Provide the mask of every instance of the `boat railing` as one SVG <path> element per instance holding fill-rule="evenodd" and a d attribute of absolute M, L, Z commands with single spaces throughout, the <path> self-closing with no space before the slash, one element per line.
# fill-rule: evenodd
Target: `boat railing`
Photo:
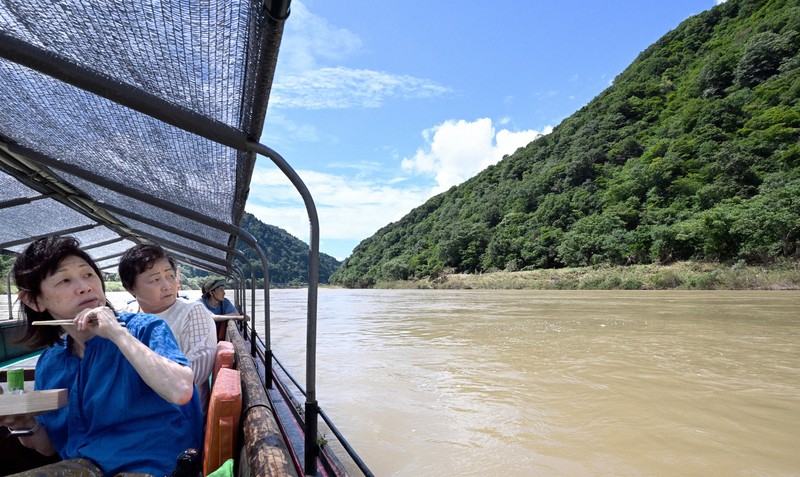
<path fill-rule="evenodd" d="M 303 385 L 296 379 L 285 365 L 270 351 L 270 360 L 274 365 L 268 368 L 264 365 L 267 359 L 266 347 L 260 336 L 256 332 L 257 351 L 256 355 L 264 368 L 258 370 L 266 383 L 266 370 L 270 368 L 273 375 L 271 382 L 275 384 L 274 392 L 280 393 L 280 398 L 290 403 L 288 407 L 296 417 L 302 420 L 307 419 L 308 407 L 305 408 L 305 413 L 300 412 L 303 407 L 303 401 L 307 396 Z M 320 406 L 316 406 L 316 413 L 323 421 L 335 440 L 361 474 L 368 477 L 375 476 L 325 411 Z M 332 451 L 332 442 L 328 441 L 327 433 L 323 432 L 318 440 L 324 445 L 320 445 L 320 451 L 325 453 L 333 466 L 343 457 L 340 452 Z M 249 333 L 248 323 L 243 322 L 245 333 Z M 291 390 L 287 385 L 287 381 L 293 386 Z M 310 419 L 317 419 L 313 415 Z"/>
<path fill-rule="evenodd" d="M 367 466 L 336 426 L 334 424 L 331 419 L 323 409 L 319 406 L 318 411 L 319 415 L 336 438 L 342 447 L 364 475 L 369 476 L 373 475 Z M 305 391 L 302 386 L 292 375 L 279 359 L 273 355 L 272 357 L 273 361 L 284 375 L 288 378 L 295 387 L 299 393 L 305 396 Z"/>
<path fill-rule="evenodd" d="M 236 366 L 240 372 L 243 399 L 241 425 L 244 438 L 242 459 L 239 465 L 240 470 L 239 475 L 270 476 L 279 476 L 298 475 L 297 469 L 302 469 L 299 463 L 293 459 L 277 420 L 274 415 L 274 411 L 253 355 L 248 350 L 248 343 L 232 320 L 227 324 L 226 337 L 233 345 L 237 358 Z M 241 325 L 242 330 L 247 329 L 247 323 Z"/>

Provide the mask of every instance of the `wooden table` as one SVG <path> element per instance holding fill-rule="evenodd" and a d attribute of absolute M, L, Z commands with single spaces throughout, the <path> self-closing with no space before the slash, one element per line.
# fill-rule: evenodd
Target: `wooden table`
<path fill-rule="evenodd" d="M 0 394 L 0 416 L 24 414 L 38 414 L 64 407 L 67 403 L 67 389 L 51 389 L 53 390 L 30 391 L 20 394 L 12 394 L 8 393 Z"/>

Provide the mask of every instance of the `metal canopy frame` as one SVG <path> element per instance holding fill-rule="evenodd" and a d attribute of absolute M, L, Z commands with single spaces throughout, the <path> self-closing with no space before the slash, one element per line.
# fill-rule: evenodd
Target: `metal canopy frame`
<path fill-rule="evenodd" d="M 35 193 L 0 202 L 0 214 L 38 202 L 54 202 L 62 210 L 73 210 L 89 221 L 85 224 L 49 230 L 40 236 L 102 231 L 107 237 L 83 244 L 83 248 L 107 269 L 115 266 L 121 254 L 117 251 L 96 255 L 106 248 L 128 248 L 128 243 L 157 242 L 180 261 L 201 269 L 233 278 L 237 284 L 235 297 L 238 302 L 245 302 L 245 275 L 235 262 L 236 257 L 251 266 L 236 248 L 237 241 L 242 240 L 257 252 L 264 270 L 266 379 L 270 387 L 272 355 L 270 337 L 268 264 L 265 255 L 254 238 L 239 226 L 245 201 L 235 203 L 231 222 L 216 219 L 165 199 L 144 193 L 124 182 L 112 180 L 24 145 L 0 129 L 0 170 Z M 266 0 L 261 2 L 264 30 L 253 35 L 262 56 L 251 59 L 253 81 L 257 84 L 252 95 L 254 105 L 243 105 L 242 114 L 250 113 L 250 123 L 240 129 L 198 113 L 134 85 L 127 84 L 40 45 L 26 41 L 0 28 L 0 58 L 42 74 L 192 134 L 233 149 L 253 160 L 243 162 L 247 179 L 242 192 L 245 198 L 257 154 L 267 157 L 288 177 L 303 199 L 308 214 L 310 229 L 307 318 L 305 473 L 316 473 L 316 460 L 319 455 L 317 417 L 320 413 L 316 398 L 316 329 L 319 267 L 319 222 L 313 198 L 300 177 L 279 154 L 256 140 L 263 124 L 285 20 L 289 14 L 290 0 Z M 221 244 L 206 236 L 171 225 L 168 213 L 163 221 L 154 220 L 108 202 L 96 200 L 69 178 L 75 178 L 221 232 L 229 235 L 227 243 Z M 0 248 L 14 252 L 39 236 L 29 233 L 23 238 L 0 243 Z M 255 289 L 253 285 L 251 305 L 251 329 L 255 330 Z M 203 252 L 203 248 L 217 250 L 224 258 Z M 255 353 L 256 333 L 251 333 L 251 352 Z M 191 246 L 171 239 L 171 235 L 187 240 Z M 137 224 L 153 228 L 148 230 Z"/>

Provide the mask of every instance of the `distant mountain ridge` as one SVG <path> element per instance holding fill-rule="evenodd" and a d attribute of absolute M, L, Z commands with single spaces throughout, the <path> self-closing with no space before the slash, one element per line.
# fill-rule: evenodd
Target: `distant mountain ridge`
<path fill-rule="evenodd" d="M 262 222 L 250 213 L 245 213 L 242 222 L 242 227 L 252 235 L 263 249 L 269 264 L 269 273 L 270 283 L 277 286 L 296 285 L 304 285 L 308 283 L 308 267 L 309 245 L 280 228 Z M 330 277 L 341 264 L 336 258 L 320 252 L 320 283 L 328 283 Z M 237 246 L 251 262 L 258 262 L 256 269 L 258 279 L 264 278 L 260 268 L 260 262 L 256 253 L 252 248 L 240 242 Z"/>
<path fill-rule="evenodd" d="M 446 271 L 476 272 L 611 264 L 666 263 L 679 260 L 770 262 L 781 257 L 798 257 L 800 229 L 800 0 L 730 0 L 688 19 L 644 51 L 606 90 L 547 134 L 460 185 L 433 198 L 359 244 L 330 281 L 350 287 L 369 287 L 378 281 L 430 277 Z"/>

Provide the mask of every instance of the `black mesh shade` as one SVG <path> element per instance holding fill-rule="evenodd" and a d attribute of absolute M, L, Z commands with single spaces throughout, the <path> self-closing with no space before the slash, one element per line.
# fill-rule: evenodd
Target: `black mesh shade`
<path fill-rule="evenodd" d="M 248 192 L 256 155 L 240 145 L 260 137 L 283 25 L 270 17 L 262 1 L 104 1 L 0 0 L 0 169 L 0 202 L 0 247 L 16 252 L 33 238 L 53 233 L 69 233 L 78 237 L 93 256 L 114 263 L 114 254 L 137 242 L 152 240 L 211 269 L 228 268 Z"/>

